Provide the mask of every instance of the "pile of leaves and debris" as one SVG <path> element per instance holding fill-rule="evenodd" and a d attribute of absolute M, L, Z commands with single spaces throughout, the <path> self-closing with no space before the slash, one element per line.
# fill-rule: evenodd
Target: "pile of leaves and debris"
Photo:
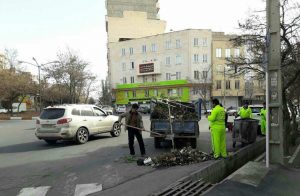
<path fill-rule="evenodd" d="M 150 158 L 145 159 L 145 165 L 150 165 L 154 167 L 164 167 L 179 166 L 202 162 L 210 160 L 214 159 L 213 158 L 212 156 L 208 154 L 192 148 L 190 147 L 185 147 L 180 150 L 174 150 L 169 153 L 165 153 L 161 155 L 148 159 Z"/>
<path fill-rule="evenodd" d="M 195 107 L 193 104 L 182 102 L 173 101 L 161 100 L 152 100 L 152 104 L 154 104 L 154 108 L 151 114 L 151 119 L 169 119 L 169 109 L 168 109 L 170 106 L 170 112 L 172 116 L 173 116 L 175 120 L 189 120 L 198 119 L 197 115 L 195 111 Z"/>

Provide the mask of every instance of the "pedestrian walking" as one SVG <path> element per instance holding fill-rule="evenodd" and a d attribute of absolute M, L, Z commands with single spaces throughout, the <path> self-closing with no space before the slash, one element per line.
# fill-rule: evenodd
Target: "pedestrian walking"
<path fill-rule="evenodd" d="M 244 105 L 240 110 L 238 113 L 238 114 L 241 118 L 242 119 L 252 118 L 252 111 L 250 107 L 249 106 L 249 102 L 246 101 L 244 104 Z"/>
<path fill-rule="evenodd" d="M 226 136 L 225 117 L 225 112 L 224 108 L 220 106 L 219 100 L 215 99 L 212 100 L 213 108 L 209 117 L 208 115 L 208 121 L 210 122 L 211 138 L 212 148 L 215 160 L 222 157 L 225 158 L 227 157 L 226 142 Z"/>
<path fill-rule="evenodd" d="M 260 121 L 261 123 L 260 122 L 261 126 L 261 133 L 262 135 L 266 135 L 266 115 L 267 111 L 266 108 L 266 104 L 264 101 L 263 106 L 263 107 L 260 111 L 260 117 L 261 117 Z"/>
<path fill-rule="evenodd" d="M 141 155 L 144 156 L 145 154 L 145 148 L 142 136 L 142 131 L 144 128 L 142 119 L 142 115 L 137 111 L 139 107 L 138 104 L 133 104 L 130 110 L 130 111 L 127 112 L 120 115 L 118 121 L 121 122 L 121 121 L 125 116 L 125 129 L 129 130 L 128 131 L 128 143 L 131 155 L 135 155 L 134 142 L 134 138 L 136 137 L 139 144 L 140 150 Z"/>

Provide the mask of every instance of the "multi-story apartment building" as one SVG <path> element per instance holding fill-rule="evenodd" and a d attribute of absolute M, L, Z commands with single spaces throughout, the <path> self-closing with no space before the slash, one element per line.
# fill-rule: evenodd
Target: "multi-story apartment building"
<path fill-rule="evenodd" d="M 107 11 L 106 22 L 106 29 L 108 38 L 107 49 L 107 53 L 108 73 L 107 78 L 109 82 L 109 86 L 112 88 L 111 83 L 112 79 L 111 60 L 115 58 L 115 56 L 111 55 L 111 43 L 143 37 L 160 34 L 165 32 L 166 22 L 159 19 L 158 13 L 159 11 L 159 5 L 158 0 L 106 0 L 106 7 Z M 112 98 L 115 100 L 115 97 Z"/>
<path fill-rule="evenodd" d="M 232 67 L 227 66 L 228 63 L 227 58 L 238 58 L 239 56 L 244 54 L 244 47 L 235 48 L 230 40 L 236 36 L 234 35 L 225 35 L 224 32 L 213 32 L 212 39 L 212 78 L 213 82 L 212 89 L 212 96 L 222 101 L 226 108 L 232 106 L 236 107 L 240 106 L 244 96 L 245 96 L 245 79 L 244 75 L 236 74 L 234 73 L 239 69 L 232 69 Z"/>
<path fill-rule="evenodd" d="M 122 40 L 137 38 L 164 33 L 166 25 L 166 21 L 159 20 L 158 14 L 159 10 L 159 5 L 158 0 L 106 0 L 107 15 L 106 18 L 106 29 L 108 36 L 108 43 L 121 41 Z"/>
<path fill-rule="evenodd" d="M 119 42 L 110 43 L 110 51 L 109 55 L 111 70 L 110 83 L 116 97 L 116 104 L 127 104 L 131 102 L 144 102 L 149 101 L 151 97 L 172 96 L 178 97 L 181 101 L 192 101 L 201 98 L 210 98 L 211 70 L 211 54 L 212 30 L 202 30 L 190 29 L 151 36 Z"/>

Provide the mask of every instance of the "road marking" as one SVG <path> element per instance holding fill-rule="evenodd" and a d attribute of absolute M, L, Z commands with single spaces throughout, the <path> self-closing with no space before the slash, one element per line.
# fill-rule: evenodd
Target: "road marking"
<path fill-rule="evenodd" d="M 101 191 L 102 191 L 102 184 L 94 183 L 92 184 L 80 184 L 76 185 L 75 193 L 74 196 L 84 196 L 94 193 Z"/>
<path fill-rule="evenodd" d="M 42 186 L 40 187 L 35 187 L 23 188 L 18 195 L 19 196 L 45 196 L 50 188 L 52 187 L 50 186 Z"/>

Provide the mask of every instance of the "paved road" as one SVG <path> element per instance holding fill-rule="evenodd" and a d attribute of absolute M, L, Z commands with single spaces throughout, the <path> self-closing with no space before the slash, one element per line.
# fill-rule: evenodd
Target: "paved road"
<path fill-rule="evenodd" d="M 32 195 L 37 192 L 41 195 L 74 195 L 84 193 L 87 186 L 89 190 L 99 191 L 103 189 L 100 195 L 114 195 L 113 193 L 120 191 L 119 187 L 130 189 L 132 195 L 135 188 L 130 188 L 130 184 L 142 177 L 147 176 L 153 181 L 143 190 L 145 194 L 160 190 L 178 179 L 208 164 L 198 164 L 176 168 L 176 167 L 160 170 L 159 171 L 150 167 L 139 167 L 134 163 L 128 163 L 124 160 L 124 156 L 128 155 L 127 138 L 127 134 L 123 132 L 120 137 L 113 138 L 108 134 L 104 134 L 96 137 L 84 145 L 77 145 L 72 142 L 61 142 L 53 146 L 48 145 L 43 141 L 37 139 L 34 134 L 35 121 L 0 121 L 0 195 L 6 196 L 15 195 Z M 169 149 L 154 149 L 153 140 L 147 132 L 143 134 L 148 156 L 169 151 Z M 206 142 L 209 140 L 208 125 L 205 119 L 200 122 L 200 129 L 203 133 Z M 144 116 L 145 129 L 149 129 L 150 123 L 148 116 Z M 163 182 L 152 180 L 163 177 Z M 136 153 L 139 154 L 138 146 L 136 143 Z"/>

